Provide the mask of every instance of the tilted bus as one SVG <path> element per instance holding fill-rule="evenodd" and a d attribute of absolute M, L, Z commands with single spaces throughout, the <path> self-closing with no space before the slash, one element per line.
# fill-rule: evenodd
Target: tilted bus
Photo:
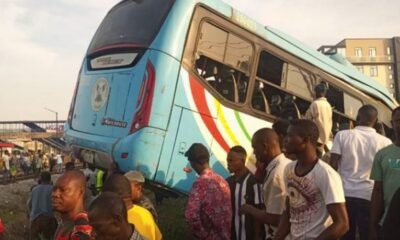
<path fill-rule="evenodd" d="M 126 0 L 119 3 L 109 11 L 92 39 L 83 61 L 72 101 L 64 136 L 76 157 L 106 169 L 114 160 L 122 171 L 140 170 L 150 182 L 180 192 L 188 192 L 195 178 L 195 172 L 187 173 L 182 170 L 189 165 L 184 155 L 192 143 L 203 143 L 211 151 L 211 166 L 220 174 L 227 176 L 225 156 L 230 147 L 240 144 L 251 154 L 251 137 L 254 132 L 263 127 L 270 127 L 277 117 L 292 119 L 302 117 L 312 100 L 314 86 L 322 81 L 329 85 L 328 100 L 334 108 L 334 128 L 350 126 L 355 121 L 357 109 L 364 104 L 371 104 L 379 108 L 380 120 L 387 128 L 390 124 L 390 112 L 397 104 L 385 88 L 375 81 L 359 73 L 352 67 L 331 59 L 272 28 L 262 26 L 220 0 Z"/>

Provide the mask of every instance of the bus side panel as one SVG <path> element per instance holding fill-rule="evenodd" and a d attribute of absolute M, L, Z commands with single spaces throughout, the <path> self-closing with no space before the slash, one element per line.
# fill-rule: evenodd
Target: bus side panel
<path fill-rule="evenodd" d="M 171 160 L 175 144 L 179 126 L 181 120 L 182 112 L 182 108 L 174 105 L 171 114 L 170 121 L 161 152 L 160 159 L 156 175 L 154 181 L 166 185 L 166 178 L 169 167 L 171 167 Z"/>
<path fill-rule="evenodd" d="M 180 68 L 180 64 L 177 60 L 166 54 L 159 51 L 151 50 L 149 59 L 153 64 L 155 68 L 156 85 L 155 85 L 152 108 L 151 111 L 151 116 L 149 126 L 161 129 L 166 130 L 168 125 L 169 120 L 172 109 L 173 101 L 179 72 Z"/>
<path fill-rule="evenodd" d="M 155 81 L 154 94 L 152 99 L 151 112 L 149 126 L 139 130 L 128 136 L 123 138 L 117 143 L 113 153 L 113 157 L 118 164 L 122 171 L 126 171 L 134 169 L 142 171 L 147 178 L 151 179 L 155 177 L 166 132 L 171 113 L 177 79 L 180 66 L 178 61 L 162 52 L 154 50 L 149 50 L 147 62 L 151 62 L 154 67 L 155 77 Z M 123 153 L 128 153 L 128 158 L 122 158 Z M 133 109 L 131 109 L 130 115 L 135 115 Z M 136 106 L 136 103 L 130 106 Z"/>
<path fill-rule="evenodd" d="M 203 129 L 200 129 L 198 122 L 202 118 L 211 118 L 208 116 L 201 116 L 201 114 L 185 109 L 183 109 L 175 144 L 170 162 L 170 166 L 167 173 L 166 182 L 168 186 L 173 188 L 179 191 L 185 192 L 189 191 L 193 183 L 196 178 L 196 174 L 194 171 L 187 173 L 182 170 L 186 167 L 191 168 L 186 156 L 185 158 L 185 153 L 188 149 L 193 143 L 202 143 L 210 150 L 209 146 L 211 145 L 212 139 L 212 135 Z"/>
<path fill-rule="evenodd" d="M 163 152 L 156 179 L 156 181 L 161 182 L 166 185 L 179 191 L 188 192 L 195 178 L 194 172 L 187 174 L 182 169 L 189 166 L 187 159 L 184 154 L 191 145 L 196 142 L 202 143 L 209 149 L 211 154 L 210 165 L 215 171 L 225 177 L 229 175 L 226 166 L 226 157 L 228 149 L 235 145 L 242 145 L 248 152 L 249 157 L 248 166 L 251 170 L 254 170 L 255 159 L 250 157 L 252 152 L 251 143 L 251 138 L 255 131 L 264 127 L 271 127 L 271 122 L 245 114 L 223 105 L 205 89 L 200 80 L 193 75 L 189 74 L 186 69 L 181 68 L 180 76 L 176 92 L 174 112 L 171 121 L 180 122 L 176 124 L 170 124 L 166 138 L 175 140 L 173 144 L 170 139 L 164 143 Z M 172 155 L 170 149 L 173 148 Z"/>
<path fill-rule="evenodd" d="M 124 173 L 130 170 L 139 170 L 144 174 L 146 178 L 152 179 L 157 171 L 158 160 L 161 152 L 161 150 L 165 135 L 165 131 L 159 129 L 146 127 L 146 128 L 142 129 L 136 133 L 128 136 L 120 140 L 116 145 L 113 152 L 113 156 L 119 167 Z"/>

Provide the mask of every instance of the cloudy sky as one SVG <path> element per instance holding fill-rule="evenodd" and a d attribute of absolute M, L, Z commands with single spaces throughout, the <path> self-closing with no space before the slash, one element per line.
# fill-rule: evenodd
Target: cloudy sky
<path fill-rule="evenodd" d="M 59 119 L 66 119 L 69 106 L 78 71 L 85 51 L 98 25 L 106 13 L 119 0 L 0 0 L 0 112 L 0 121 L 11 120 L 24 120 L 55 119 L 54 114 L 47 111 L 43 108 L 53 109 L 59 113 Z M 309 45 L 316 48 L 324 44 L 334 44 L 347 37 L 391 37 L 400 35 L 400 1 L 396 0 L 287 0 L 224 0 L 230 4 L 263 24 L 275 27 L 295 37 Z"/>

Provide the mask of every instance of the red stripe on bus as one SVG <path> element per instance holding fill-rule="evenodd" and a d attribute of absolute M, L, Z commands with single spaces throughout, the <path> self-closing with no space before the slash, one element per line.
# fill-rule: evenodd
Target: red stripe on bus
<path fill-rule="evenodd" d="M 213 137 L 226 152 L 228 152 L 230 148 L 226 141 L 224 139 L 212 117 L 210 110 L 208 107 L 206 102 L 205 91 L 204 87 L 192 76 L 189 77 L 190 81 L 191 93 L 193 97 L 196 106 L 204 123 Z M 205 117 L 208 116 L 210 117 Z"/>

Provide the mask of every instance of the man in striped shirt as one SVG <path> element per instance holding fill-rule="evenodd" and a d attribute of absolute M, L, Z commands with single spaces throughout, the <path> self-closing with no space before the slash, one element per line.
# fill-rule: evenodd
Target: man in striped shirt
<path fill-rule="evenodd" d="M 262 187 L 257 182 L 257 180 L 246 167 L 245 164 L 247 154 L 244 148 L 240 146 L 234 146 L 229 150 L 227 157 L 228 169 L 233 175 L 227 178 L 228 183 L 231 191 L 232 209 L 232 233 L 231 235 L 233 240 L 245 240 L 262 239 L 264 235 L 264 230 L 263 225 L 258 222 L 251 215 L 241 215 L 239 211 L 241 206 L 245 204 L 249 204 L 254 207 L 260 209 L 263 207 L 262 196 Z"/>

